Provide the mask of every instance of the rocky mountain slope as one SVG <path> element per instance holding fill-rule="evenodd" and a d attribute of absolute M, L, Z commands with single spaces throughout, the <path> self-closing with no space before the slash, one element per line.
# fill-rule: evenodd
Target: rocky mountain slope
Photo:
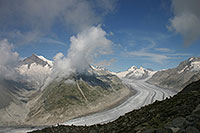
<path fill-rule="evenodd" d="M 23 122 L 23 120 L 28 112 L 28 110 L 26 107 L 27 102 L 29 101 L 33 93 L 33 91 L 31 87 L 25 82 L 20 82 L 9 80 L 0 80 L 0 117 L 1 115 L 0 122 L 0 126 L 4 125 L 5 126 L 11 125 L 15 125 Z"/>
<path fill-rule="evenodd" d="M 182 92 L 178 93 L 175 97 L 170 98 L 163 101 L 157 101 L 150 105 L 143 107 L 138 110 L 134 110 L 117 119 L 116 121 L 101 125 L 100 124 L 91 126 L 64 126 L 62 125 L 50 127 L 37 131 L 33 131 L 33 133 L 81 133 L 106 133 L 110 132 L 119 133 L 125 132 L 123 133 L 171 133 L 175 132 L 180 133 L 200 133 L 200 80 L 193 83 L 184 88 Z"/>
<path fill-rule="evenodd" d="M 130 95 L 128 87 L 124 85 L 118 77 L 103 69 L 97 68 L 90 66 L 89 69 L 82 73 L 74 73 L 61 79 L 56 78 L 46 84 L 45 84 L 47 79 L 51 75 L 53 67 L 53 62 L 44 58 L 45 57 L 34 55 L 33 55 L 21 61 L 19 65 L 16 69 L 20 76 L 20 78 L 18 81 L 6 80 L 0 80 L 0 116 L 2 116 L 0 120 L 0 126 L 25 125 L 45 125 L 59 123 L 79 116 L 84 115 L 105 109 L 111 106 L 117 104 L 121 100 L 127 96 Z"/>
<path fill-rule="evenodd" d="M 113 75 L 106 71 L 98 68 L 90 67 L 91 68 L 84 73 L 76 73 L 72 74 L 68 77 L 60 79 L 56 79 L 44 88 L 40 94 L 36 99 L 32 101 L 30 111 L 26 120 L 28 123 L 38 125 L 49 125 L 64 122 L 75 117 L 99 111 L 108 108 L 121 100 L 127 96 L 130 95 L 130 91 L 127 86 L 123 85 L 121 81 L 117 76 Z"/>
<path fill-rule="evenodd" d="M 118 76 L 120 78 L 136 79 L 137 80 L 145 79 L 151 77 L 156 71 L 151 70 L 143 68 L 143 67 L 138 68 L 135 66 L 130 67 L 127 71 L 125 71 L 116 73 L 112 73 Z"/>
<path fill-rule="evenodd" d="M 32 82 L 34 79 L 41 80 L 41 78 L 39 79 L 40 76 L 36 77 L 33 76 L 41 74 L 42 75 L 39 70 L 41 69 L 37 68 L 32 66 L 36 64 L 39 66 L 44 66 L 48 65 L 42 60 L 38 58 L 34 55 L 30 56 L 32 57 L 27 58 L 20 62 L 18 67 L 13 70 L 19 75 L 17 79 L 13 80 L 9 79 L 0 79 L 0 115 L 1 117 L 0 122 L 0 126 L 5 125 L 3 126 L 10 125 L 17 125 L 23 123 L 24 120 L 29 111 L 27 107 L 27 103 L 33 98 L 35 93 L 36 93 L 36 89 L 40 86 L 36 86 L 35 82 Z"/>
<path fill-rule="evenodd" d="M 200 57 L 198 58 L 192 57 L 187 60 L 182 62 L 175 68 L 165 70 L 161 71 L 159 71 L 153 75 L 151 79 L 148 80 L 148 82 L 158 86 L 161 87 L 170 89 L 174 89 L 177 91 L 179 91 L 183 89 L 187 84 L 191 83 L 200 79 Z"/>

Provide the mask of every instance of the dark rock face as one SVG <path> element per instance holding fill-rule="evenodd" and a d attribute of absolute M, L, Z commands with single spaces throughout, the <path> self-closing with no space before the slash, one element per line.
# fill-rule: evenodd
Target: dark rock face
<path fill-rule="evenodd" d="M 200 81 L 191 84 L 186 87 L 182 92 L 171 98 L 163 101 L 157 101 L 150 105 L 143 107 L 138 110 L 134 110 L 120 117 L 115 121 L 107 124 L 99 125 L 101 124 L 90 126 L 66 126 L 60 125 L 62 126 L 51 127 L 36 131 L 33 132 L 36 133 L 88 133 L 92 132 L 97 133 L 171 133 L 175 132 L 180 133 L 199 133 L 200 129 L 200 116 L 199 112 L 200 106 Z M 187 88 L 193 88 L 190 92 Z"/>
<path fill-rule="evenodd" d="M 182 62 L 175 68 L 165 70 L 161 71 L 159 71 L 153 75 L 151 79 L 148 80 L 148 82 L 156 85 L 160 87 L 165 88 L 173 89 L 177 91 L 179 91 L 181 90 L 189 84 L 200 79 L 200 70 L 195 67 L 199 67 L 197 63 L 196 65 L 195 62 L 199 62 L 200 61 L 200 57 L 198 58 L 192 57 L 187 60 Z"/>

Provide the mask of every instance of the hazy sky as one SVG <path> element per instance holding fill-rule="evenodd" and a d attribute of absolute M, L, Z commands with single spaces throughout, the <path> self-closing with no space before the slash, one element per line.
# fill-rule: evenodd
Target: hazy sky
<path fill-rule="evenodd" d="M 0 0 L 0 44 L 0 49 L 4 50 L 2 47 L 8 44 L 12 47 L 13 52 L 20 57 L 25 57 L 30 56 L 34 53 L 45 57 L 52 60 L 56 58 L 60 55 L 67 57 L 58 57 L 63 59 L 67 58 L 73 61 L 72 66 L 80 67 L 83 62 L 90 63 L 103 66 L 114 71 L 123 71 L 133 65 L 138 67 L 142 66 L 146 68 L 151 68 L 156 70 L 169 68 L 177 66 L 180 62 L 192 56 L 200 56 L 200 0 L 113 0 L 30 0 Z M 7 54 L 12 54 L 9 46 L 8 53 L 0 53 L 0 59 Z"/>

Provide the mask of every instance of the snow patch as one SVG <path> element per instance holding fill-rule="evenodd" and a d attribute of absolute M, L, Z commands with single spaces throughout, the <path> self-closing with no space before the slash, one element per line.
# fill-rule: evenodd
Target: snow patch
<path fill-rule="evenodd" d="M 200 61 L 195 61 L 191 63 L 191 69 L 192 67 L 191 71 L 200 71 Z"/>
<path fill-rule="evenodd" d="M 177 72 L 179 74 L 180 74 L 186 70 L 189 70 L 186 68 L 188 68 L 187 64 L 182 70 Z"/>
<path fill-rule="evenodd" d="M 200 61 L 195 61 L 191 62 L 189 66 L 187 65 L 180 71 L 176 72 L 179 74 L 184 73 L 182 72 L 193 71 L 200 71 Z M 194 58 L 192 58 L 188 61 L 190 61 Z"/>
<path fill-rule="evenodd" d="M 195 59 L 192 57 L 188 60 L 191 61 Z"/>
<path fill-rule="evenodd" d="M 37 56 L 37 57 L 46 62 L 52 67 L 53 65 L 53 61 L 49 60 L 42 56 Z"/>

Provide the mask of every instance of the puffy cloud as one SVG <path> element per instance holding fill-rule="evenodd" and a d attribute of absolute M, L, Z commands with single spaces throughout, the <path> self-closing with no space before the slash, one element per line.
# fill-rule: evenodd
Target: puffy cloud
<path fill-rule="evenodd" d="M 111 48 L 112 42 L 106 38 L 107 33 L 99 26 L 95 27 L 92 27 L 82 32 L 76 36 L 73 36 L 70 38 L 71 44 L 67 57 L 71 60 L 72 64 L 73 67 L 78 69 L 78 70 L 87 68 L 88 67 L 88 63 L 90 64 L 93 60 L 93 59 L 99 55 L 105 54 L 109 54 L 112 52 Z"/>
<path fill-rule="evenodd" d="M 187 45 L 188 45 L 199 39 L 200 39 L 200 1 L 198 0 L 172 0 L 172 4 L 173 8 L 174 16 L 171 20 L 170 18 L 171 25 L 167 28 L 169 28 L 169 30 L 174 30 L 184 36 L 184 44 Z"/>
<path fill-rule="evenodd" d="M 15 67 L 18 63 L 19 60 L 18 53 L 12 51 L 12 45 L 10 44 L 9 43 L 6 39 L 0 41 L 0 79 L 10 79 L 14 80 L 17 79 L 17 75 L 18 77 L 16 70 L 15 72 Z"/>
<path fill-rule="evenodd" d="M 93 26 L 79 33 L 75 36 L 70 37 L 71 44 L 66 57 L 61 53 L 58 53 L 54 58 L 54 65 L 53 72 L 51 78 L 53 79 L 56 77 L 64 77 L 72 73 L 73 72 L 82 72 L 88 68 L 90 63 L 91 65 L 95 58 L 95 57 L 106 54 L 110 54 L 112 51 L 112 41 L 108 40 L 106 37 L 107 33 L 99 26 L 93 27 L 95 26 Z"/>

